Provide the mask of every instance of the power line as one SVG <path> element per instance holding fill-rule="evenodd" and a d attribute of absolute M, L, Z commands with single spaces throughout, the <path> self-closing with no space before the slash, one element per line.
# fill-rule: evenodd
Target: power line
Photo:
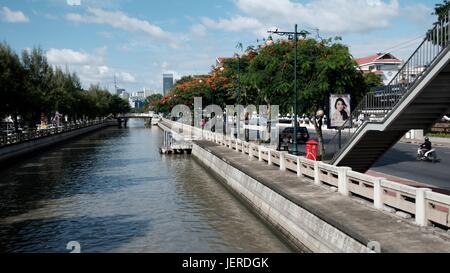
<path fill-rule="evenodd" d="M 403 46 L 407 44 L 411 44 L 417 40 L 422 39 L 426 36 L 425 35 L 421 35 L 421 36 L 415 38 L 398 44 L 392 47 L 386 49 L 380 52 L 382 52 L 383 53 L 391 51 L 396 48 Z"/>
<path fill-rule="evenodd" d="M 410 44 L 405 46 L 395 49 L 397 50 L 391 51 L 393 52 L 397 52 L 407 48 L 409 48 L 415 44 Z"/>

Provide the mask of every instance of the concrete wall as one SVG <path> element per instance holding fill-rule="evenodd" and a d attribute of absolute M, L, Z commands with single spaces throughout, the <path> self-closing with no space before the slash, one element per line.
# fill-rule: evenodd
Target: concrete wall
<path fill-rule="evenodd" d="M 7 162 L 21 157 L 27 154 L 35 152 L 39 150 L 62 142 L 81 135 L 98 130 L 105 127 L 110 126 L 117 125 L 117 121 L 109 121 L 101 124 L 79 129 L 65 133 L 57 134 L 45 137 L 14 144 L 8 145 L 0 148 L 0 163 Z"/>
<path fill-rule="evenodd" d="M 212 153 L 196 144 L 194 144 L 192 153 L 196 159 L 213 172 L 220 178 L 223 183 L 250 206 L 259 216 L 281 234 L 288 242 L 299 250 L 324 253 L 331 252 L 359 253 L 368 251 L 367 247 L 323 220 L 269 188 L 223 160 Z"/>

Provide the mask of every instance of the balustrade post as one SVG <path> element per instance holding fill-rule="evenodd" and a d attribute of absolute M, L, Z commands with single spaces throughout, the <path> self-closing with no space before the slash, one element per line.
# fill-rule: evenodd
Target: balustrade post
<path fill-rule="evenodd" d="M 279 152 L 279 157 L 280 155 L 279 161 L 280 161 L 279 163 L 280 167 L 280 171 L 286 171 L 286 162 L 285 153 L 283 152 Z"/>
<path fill-rule="evenodd" d="M 349 194 L 348 185 L 347 172 L 352 170 L 351 168 L 347 167 L 339 167 L 338 174 L 338 191 L 343 195 L 348 196 Z"/>
<path fill-rule="evenodd" d="M 378 178 L 374 180 L 374 207 L 381 210 L 383 207 L 382 194 L 381 182 L 386 179 L 383 178 Z"/>
<path fill-rule="evenodd" d="M 427 213 L 426 215 L 427 207 L 426 196 L 426 192 L 430 192 L 432 190 L 425 188 L 417 188 L 416 191 L 416 196 L 415 201 L 416 205 L 415 212 L 415 223 L 420 226 L 427 226 L 428 224 Z"/>
<path fill-rule="evenodd" d="M 314 184 L 319 185 L 321 185 L 322 184 L 320 180 L 320 171 L 319 167 L 320 162 L 318 161 L 314 161 Z"/>
<path fill-rule="evenodd" d="M 270 149 L 268 149 L 268 165 L 271 166 L 273 165 L 272 160 L 272 150 Z"/>
<path fill-rule="evenodd" d="M 259 161 L 263 161 L 262 152 L 263 149 L 262 146 L 258 146 L 258 157 Z"/>

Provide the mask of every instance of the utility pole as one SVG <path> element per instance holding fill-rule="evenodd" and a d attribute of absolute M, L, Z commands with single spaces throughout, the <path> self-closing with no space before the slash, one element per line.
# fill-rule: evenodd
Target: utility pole
<path fill-rule="evenodd" d="M 238 99 L 237 103 L 238 107 L 237 122 L 237 138 L 240 139 L 240 129 L 241 107 L 240 109 L 241 103 L 241 98 L 240 81 L 241 57 L 239 54 L 235 54 L 237 55 L 238 63 L 237 68 L 238 76 L 237 78 L 238 82 L 237 91 Z M 242 43 L 239 42 L 236 47 L 236 48 L 241 50 L 241 52 L 243 51 L 243 47 Z"/>
<path fill-rule="evenodd" d="M 294 88 L 293 93 L 294 91 L 293 102 L 294 119 L 293 142 L 293 146 L 292 153 L 293 155 L 297 155 L 299 154 L 297 144 L 298 146 L 297 139 L 297 134 L 298 130 L 297 123 L 297 116 L 298 112 L 297 105 L 297 70 L 298 64 L 297 66 L 298 60 L 298 36 L 300 35 L 304 37 L 304 38 L 310 33 L 307 31 L 303 30 L 299 32 L 298 31 L 298 27 L 296 23 L 295 25 L 295 31 L 293 32 L 286 32 L 278 31 L 278 29 L 275 31 L 268 31 L 268 33 L 271 33 L 283 36 L 293 37 L 294 41 L 295 50 L 294 65 Z"/>

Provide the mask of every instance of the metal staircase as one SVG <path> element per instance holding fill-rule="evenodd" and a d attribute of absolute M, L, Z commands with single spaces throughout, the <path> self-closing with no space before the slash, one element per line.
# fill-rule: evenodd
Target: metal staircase
<path fill-rule="evenodd" d="M 341 129 L 341 134 L 337 134 L 329 143 L 325 144 L 326 152 L 325 159 L 329 160 L 333 165 L 351 167 L 354 171 L 365 172 L 388 150 L 395 144 L 411 129 L 421 129 L 428 131 L 439 120 L 450 111 L 450 55 L 449 14 L 445 19 L 435 24 L 434 28 L 427 32 L 426 36 L 418 48 L 406 62 L 393 79 L 384 89 L 368 93 L 354 110 L 346 123 Z"/>

